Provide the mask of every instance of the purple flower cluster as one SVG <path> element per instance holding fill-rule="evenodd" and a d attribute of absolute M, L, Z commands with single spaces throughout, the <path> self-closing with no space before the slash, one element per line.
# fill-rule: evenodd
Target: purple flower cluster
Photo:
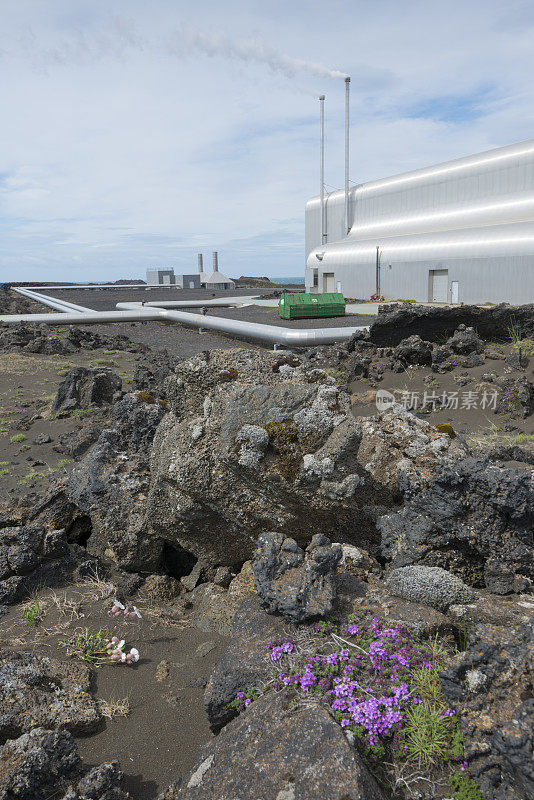
<path fill-rule="evenodd" d="M 386 739 L 396 735 L 402 726 L 406 708 L 420 702 L 409 690 L 408 683 L 411 672 L 417 669 L 428 669 L 434 666 L 432 651 L 429 646 L 417 642 L 400 626 L 388 626 L 385 621 L 375 618 L 363 618 L 338 628 L 340 636 L 351 639 L 327 638 L 335 629 L 330 623 L 312 626 L 312 630 L 325 636 L 325 642 L 314 655 L 301 655 L 297 666 L 280 672 L 273 688 L 280 690 L 292 687 L 302 692 L 316 694 L 331 708 L 340 725 L 353 731 L 357 736 L 365 738 L 371 748 L 382 745 Z M 269 643 L 270 656 L 273 661 L 281 661 L 285 654 L 293 653 L 293 664 L 295 657 L 295 646 L 289 641 Z"/>
<path fill-rule="evenodd" d="M 287 641 L 276 644 L 269 642 L 268 646 L 271 650 L 271 660 L 275 661 L 280 659 L 284 654 L 289 654 L 293 652 L 294 647 L 293 643 Z"/>

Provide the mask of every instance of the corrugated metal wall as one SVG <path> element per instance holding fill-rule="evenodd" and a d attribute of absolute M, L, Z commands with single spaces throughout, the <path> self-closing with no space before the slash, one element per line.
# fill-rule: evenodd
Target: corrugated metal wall
<path fill-rule="evenodd" d="M 387 299 L 407 298 L 423 301 L 432 299 L 432 270 L 448 270 L 448 302 L 451 298 L 451 283 L 458 280 L 460 302 L 504 301 L 519 303 L 534 301 L 534 140 L 525 142 L 359 186 L 351 191 L 350 218 L 351 232 L 344 237 L 344 196 L 342 190 L 331 194 L 326 205 L 327 245 L 320 244 L 320 205 L 317 197 L 306 205 L 306 287 L 313 287 L 313 270 L 318 270 L 318 291 L 322 290 L 322 273 L 333 273 L 346 296 L 366 298 L 375 292 L 376 246 L 380 247 L 380 292 Z"/>

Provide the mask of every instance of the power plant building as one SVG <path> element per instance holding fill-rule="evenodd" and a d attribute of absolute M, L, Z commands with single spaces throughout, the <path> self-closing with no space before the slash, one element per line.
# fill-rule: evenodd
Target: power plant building
<path fill-rule="evenodd" d="M 348 217 L 345 191 L 336 191 L 326 196 L 322 210 L 320 197 L 313 198 L 306 204 L 306 291 L 311 292 L 342 292 L 347 297 L 368 298 L 374 295 L 383 296 L 385 300 L 412 299 L 425 302 L 460 303 L 508 302 L 515 304 L 534 302 L 534 139 L 357 186 L 348 190 Z"/>

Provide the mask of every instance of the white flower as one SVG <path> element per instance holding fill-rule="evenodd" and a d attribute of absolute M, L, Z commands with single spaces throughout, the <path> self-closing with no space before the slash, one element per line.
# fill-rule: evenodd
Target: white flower
<path fill-rule="evenodd" d="M 122 651 L 123 648 L 125 644 L 125 640 L 122 640 L 117 644 L 115 649 L 118 650 Z"/>
<path fill-rule="evenodd" d="M 141 619 L 142 619 L 142 615 L 141 614 L 135 605 L 134 607 L 133 605 L 133 610 L 138 618 Z"/>
<path fill-rule="evenodd" d="M 139 653 L 137 649 L 136 648 L 132 648 L 130 651 L 129 655 L 133 657 L 133 661 L 136 662 L 139 660 Z"/>
<path fill-rule="evenodd" d="M 115 599 L 114 601 L 114 605 L 121 610 L 124 610 L 125 608 L 125 607 L 119 600 Z"/>

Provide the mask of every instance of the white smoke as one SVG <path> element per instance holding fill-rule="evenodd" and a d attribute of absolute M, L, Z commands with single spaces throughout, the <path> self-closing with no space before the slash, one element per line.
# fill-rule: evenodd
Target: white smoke
<path fill-rule="evenodd" d="M 225 33 L 220 32 L 207 34 L 191 26 L 183 25 L 171 38 L 168 49 L 170 54 L 181 57 L 189 53 L 200 52 L 210 57 L 222 57 L 234 59 L 249 63 L 258 63 L 266 66 L 276 73 L 280 73 L 286 77 L 292 79 L 299 73 L 306 73 L 321 78 L 344 79 L 348 76 L 343 72 L 331 69 L 317 62 L 298 59 L 285 55 L 264 42 L 258 36 L 253 36 L 246 39 L 233 39 Z"/>

